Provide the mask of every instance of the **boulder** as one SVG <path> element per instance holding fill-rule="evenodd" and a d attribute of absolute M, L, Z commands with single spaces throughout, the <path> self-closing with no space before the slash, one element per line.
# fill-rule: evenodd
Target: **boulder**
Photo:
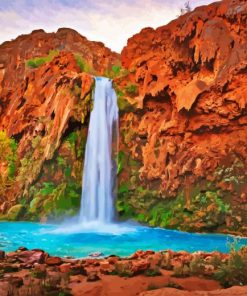
<path fill-rule="evenodd" d="M 87 277 L 87 282 L 94 282 L 100 280 L 100 278 L 97 273 L 93 272 L 92 272 L 88 274 Z"/>
<path fill-rule="evenodd" d="M 46 264 L 50 266 L 54 266 L 62 264 L 62 259 L 60 257 L 54 256 L 50 256 L 52 257 L 47 257 L 45 261 Z"/>
<path fill-rule="evenodd" d="M 131 271 L 135 274 L 139 274 L 145 271 L 150 267 L 150 262 L 149 264 L 148 260 L 144 259 L 142 260 L 133 260 L 132 263 Z"/>
<path fill-rule="evenodd" d="M 23 266 L 27 267 L 31 267 L 33 264 L 38 263 L 43 263 L 45 259 L 45 253 L 42 251 L 36 251 L 32 250 L 32 251 L 27 250 L 25 251 L 21 251 L 23 252 L 16 253 L 16 256 L 17 260 L 23 264 Z M 8 255 L 9 257 L 9 254 Z"/>
<path fill-rule="evenodd" d="M 71 269 L 71 263 L 64 263 L 60 265 L 59 268 L 60 272 L 65 273 L 69 273 Z"/>
<path fill-rule="evenodd" d="M 114 265 L 110 264 L 109 261 L 105 260 L 103 261 L 101 261 L 100 264 L 100 272 L 105 274 L 109 274 L 111 272 L 115 269 Z"/>
<path fill-rule="evenodd" d="M 1 250 L 0 251 L 0 260 L 3 260 L 5 257 L 5 251 Z"/>

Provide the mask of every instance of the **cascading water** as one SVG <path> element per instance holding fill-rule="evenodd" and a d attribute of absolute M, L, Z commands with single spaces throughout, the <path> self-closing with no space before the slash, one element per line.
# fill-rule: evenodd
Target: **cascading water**
<path fill-rule="evenodd" d="M 93 110 L 91 111 L 88 134 L 86 146 L 84 168 L 82 197 L 80 215 L 80 222 L 92 222 L 97 221 L 101 223 L 108 223 L 112 221 L 114 214 L 114 192 L 116 180 L 116 163 L 114 159 L 114 145 L 118 146 L 118 115 L 117 96 L 112 86 L 112 82 L 110 79 L 102 77 L 95 77 L 95 88 L 93 102 Z"/>

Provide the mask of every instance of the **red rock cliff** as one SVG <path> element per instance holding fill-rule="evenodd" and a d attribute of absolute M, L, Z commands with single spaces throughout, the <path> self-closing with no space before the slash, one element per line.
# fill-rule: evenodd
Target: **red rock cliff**
<path fill-rule="evenodd" d="M 122 90 L 126 94 L 128 101 L 136 106 L 133 112 L 126 111 L 121 118 L 121 135 L 122 151 L 130 151 L 132 160 L 137 161 L 136 170 L 123 171 L 120 184 L 132 188 L 139 184 L 146 184 L 146 188 L 160 192 L 161 197 L 166 200 L 182 191 L 186 200 L 186 207 L 190 207 L 191 200 L 199 193 L 200 198 L 208 192 L 217 192 L 217 196 L 231 204 L 234 215 L 238 216 L 239 223 L 247 224 L 246 216 L 247 180 L 246 170 L 247 160 L 247 2 L 239 0 L 235 1 L 226 0 L 197 8 L 193 12 L 185 14 L 167 25 L 156 29 L 146 28 L 129 39 L 121 54 L 122 64 L 129 70 L 129 75 L 120 82 Z M 134 200 L 131 205 L 138 208 L 138 213 L 143 213 L 142 207 L 137 203 L 142 201 Z M 229 224 L 236 223 L 228 220 Z"/>
<path fill-rule="evenodd" d="M 24 199 L 25 206 L 37 196 L 41 200 L 40 190 L 44 182 L 53 189 L 65 182 L 71 183 L 76 175 L 73 168 L 82 156 L 77 158 L 74 149 L 61 146 L 66 137 L 72 134 L 71 141 L 82 136 L 78 129 L 86 128 L 86 122 L 90 109 L 90 96 L 93 85 L 92 75 L 102 75 L 115 64 L 119 64 L 119 55 L 106 48 L 103 43 L 89 41 L 72 29 L 60 29 L 55 33 L 46 33 L 42 30 L 35 31 L 28 35 L 23 35 L 12 41 L 3 43 L 0 48 L 0 147 L 5 153 L 0 157 L 1 162 L 0 169 L 1 174 L 0 183 L 0 213 L 7 213 L 9 208 Z M 56 163 L 54 157 L 60 157 L 60 166 L 45 167 L 49 161 Z M 30 185 L 36 186 L 36 193 L 29 193 Z M 81 170 L 77 182 L 76 188 L 81 187 Z M 71 175 L 67 174 L 67 182 L 64 169 L 71 170 Z M 79 189 L 76 204 L 80 203 Z M 34 207 L 43 207 L 40 202 Z M 17 147 L 12 146 L 14 138 Z M 60 156 L 59 149 L 63 151 Z M 76 130 L 79 134 L 74 134 Z"/>

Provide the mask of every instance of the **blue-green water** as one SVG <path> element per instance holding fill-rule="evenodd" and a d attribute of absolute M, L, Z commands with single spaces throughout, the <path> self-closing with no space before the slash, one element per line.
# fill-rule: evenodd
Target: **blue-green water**
<path fill-rule="evenodd" d="M 212 234 L 196 234 L 156 228 L 151 228 L 138 225 L 119 224 L 111 225 L 103 225 L 95 224 L 85 226 L 65 224 L 61 226 L 56 225 L 25 222 L 0 222 L 0 249 L 7 251 L 11 251 L 16 250 L 19 246 L 24 246 L 30 249 L 37 248 L 44 250 L 52 255 L 64 256 L 85 257 L 94 252 L 101 252 L 105 255 L 113 254 L 123 256 L 127 256 L 140 249 L 145 250 L 151 249 L 156 251 L 160 250 L 169 249 L 176 251 L 183 250 L 191 252 L 196 251 L 215 251 L 228 252 L 230 243 L 235 240 L 232 236 Z M 237 242 L 238 246 L 242 246 L 247 245 L 247 238 L 239 238 Z"/>

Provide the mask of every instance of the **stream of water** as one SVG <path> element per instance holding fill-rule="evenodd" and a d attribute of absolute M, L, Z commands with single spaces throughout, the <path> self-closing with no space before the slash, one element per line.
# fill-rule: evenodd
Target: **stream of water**
<path fill-rule="evenodd" d="M 96 77 L 95 82 L 95 88 L 93 100 L 93 110 L 91 111 L 85 156 L 82 187 L 82 198 L 80 214 L 80 222 L 85 223 L 90 223 L 94 221 L 102 223 L 109 223 L 113 220 L 114 212 L 114 206 L 113 202 L 114 198 L 114 190 L 116 179 L 117 166 L 112 154 L 112 149 L 115 143 L 117 146 L 118 138 L 118 112 L 117 97 L 115 91 L 112 86 L 112 82 L 110 79 L 102 77 Z"/>

